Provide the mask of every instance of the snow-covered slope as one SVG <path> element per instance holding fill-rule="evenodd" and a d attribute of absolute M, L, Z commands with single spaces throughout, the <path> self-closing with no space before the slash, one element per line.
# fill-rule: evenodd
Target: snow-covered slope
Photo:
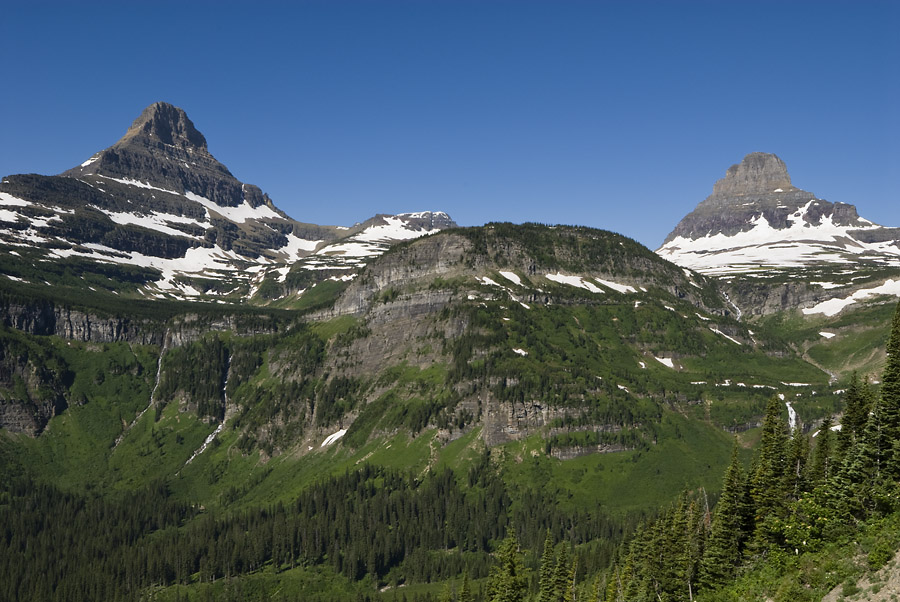
<path fill-rule="evenodd" d="M 674 263 L 709 274 L 727 274 L 824 264 L 853 265 L 863 263 L 900 267 L 900 229 L 883 227 L 860 217 L 853 205 L 828 202 L 793 186 L 784 163 L 774 154 L 752 153 L 727 171 L 726 176 L 715 184 L 713 194 L 702 202 L 678 224 L 656 252 Z"/>
<path fill-rule="evenodd" d="M 888 230 L 861 218 L 859 225 L 842 225 L 835 223 L 833 212 L 812 215 L 811 209 L 830 204 L 812 197 L 804 206 L 796 209 L 786 217 L 787 227 L 774 228 L 762 210 L 752 212 L 746 222 L 746 229 L 729 235 L 722 232 L 710 232 L 701 237 L 677 236 L 665 243 L 657 252 L 674 263 L 708 274 L 718 275 L 787 267 L 800 267 L 819 263 L 852 264 L 860 262 L 871 262 L 888 266 L 900 267 L 900 249 L 897 239 L 879 240 L 877 235 Z"/>
<path fill-rule="evenodd" d="M 16 248 L 26 249 L 32 264 L 50 261 L 93 261 L 146 269 L 140 290 L 147 296 L 185 298 L 203 296 L 238 301 L 253 295 L 255 285 L 274 270 L 283 280 L 292 265 L 303 259 L 308 270 L 357 268 L 395 243 L 456 225 L 446 214 L 429 212 L 379 216 L 351 227 L 313 225 L 292 220 L 255 186 L 240 182 L 208 152 L 205 139 L 182 110 L 165 103 L 154 103 L 138 117 L 120 141 L 59 176 L 13 175 L 0 181 L 0 248 L 16 259 Z M 5 271 L 10 277 L 39 282 L 45 278 L 14 269 Z"/>
<path fill-rule="evenodd" d="M 793 186 L 784 163 L 776 155 L 754 152 L 728 169 L 726 176 L 715 184 L 712 194 L 681 220 L 657 251 L 659 255 L 681 266 L 720 278 L 738 305 L 747 304 L 751 313 L 759 314 L 799 307 L 806 315 L 821 314 L 831 316 L 861 300 L 900 295 L 900 289 L 891 281 L 900 265 L 900 229 L 881 226 L 859 216 L 854 205 L 826 201 Z"/>

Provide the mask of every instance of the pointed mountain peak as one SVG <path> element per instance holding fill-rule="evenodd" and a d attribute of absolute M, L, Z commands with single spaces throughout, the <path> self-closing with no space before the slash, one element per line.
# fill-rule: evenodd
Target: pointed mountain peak
<path fill-rule="evenodd" d="M 81 165 L 66 171 L 61 175 L 78 178 L 93 175 L 121 180 L 132 180 L 179 194 L 190 192 L 197 194 L 225 207 L 237 207 L 246 199 L 253 208 L 267 202 L 257 187 L 245 186 L 232 175 L 226 166 L 217 161 L 209 151 L 205 137 L 199 132 L 183 110 L 166 102 L 157 102 L 146 108 L 128 129 L 123 137 L 110 147 L 95 154 Z"/>
<path fill-rule="evenodd" d="M 725 177 L 715 183 L 712 196 L 719 197 L 727 197 L 742 196 L 750 194 L 768 194 L 776 191 L 785 192 L 796 190 L 792 185 L 785 163 L 775 154 L 756 152 L 746 155 L 740 164 L 735 164 L 728 168 Z"/>
<path fill-rule="evenodd" d="M 120 144 L 134 139 L 145 138 L 151 141 L 184 148 L 206 149 L 207 145 L 205 137 L 195 127 L 193 123 L 182 109 L 165 102 L 156 102 L 145 109 L 133 123 L 121 140 Z"/>

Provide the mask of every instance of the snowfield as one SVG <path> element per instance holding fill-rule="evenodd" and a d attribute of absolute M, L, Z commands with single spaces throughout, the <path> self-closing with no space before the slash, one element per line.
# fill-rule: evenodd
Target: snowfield
<path fill-rule="evenodd" d="M 900 296 L 900 280 L 889 279 L 881 285 L 873 288 L 859 290 L 847 297 L 830 299 L 822 302 L 810 308 L 806 308 L 802 309 L 803 314 L 808 315 L 820 313 L 830 317 L 835 315 L 848 306 L 853 304 L 868 297 L 878 295 L 885 295 Z M 827 335 L 819 333 L 823 336 Z"/>
<path fill-rule="evenodd" d="M 679 265 L 707 274 L 738 273 L 765 268 L 801 267 L 814 262 L 847 263 L 850 256 L 874 255 L 883 257 L 887 264 L 900 266 L 900 248 L 890 243 L 863 243 L 852 236 L 853 231 L 876 230 L 882 227 L 865 220 L 860 219 L 860 226 L 841 226 L 834 223 L 832 216 L 824 216 L 818 225 L 805 221 L 811 206 L 819 201 L 812 199 L 788 218 L 790 228 L 774 229 L 762 213 L 750 222 L 750 229 L 730 236 L 722 233 L 711 234 L 695 239 L 677 237 L 656 250 L 659 255 Z"/>

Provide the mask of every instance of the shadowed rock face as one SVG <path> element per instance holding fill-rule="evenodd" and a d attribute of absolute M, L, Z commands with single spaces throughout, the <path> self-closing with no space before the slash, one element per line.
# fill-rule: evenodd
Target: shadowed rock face
<path fill-rule="evenodd" d="M 272 203 L 256 186 L 241 184 L 227 168 L 209 153 L 205 137 L 199 132 L 183 110 L 168 103 L 158 102 L 146 108 L 117 143 L 93 156 L 89 161 L 62 174 L 66 176 L 77 177 L 93 174 L 114 178 L 135 180 L 178 193 L 192 192 L 227 207 L 239 206 L 245 199 L 253 207 Z"/>

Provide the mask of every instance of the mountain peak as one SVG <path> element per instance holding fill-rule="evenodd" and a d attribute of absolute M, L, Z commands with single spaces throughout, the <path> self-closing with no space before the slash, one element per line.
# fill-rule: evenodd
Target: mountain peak
<path fill-rule="evenodd" d="M 185 112 L 180 108 L 165 102 L 156 102 L 146 108 L 134 122 L 123 137 L 120 143 L 139 138 L 145 138 L 151 141 L 157 141 L 167 145 L 188 148 L 206 149 L 207 145 L 205 137 L 196 128 Z"/>
<path fill-rule="evenodd" d="M 740 164 L 735 164 L 728 168 L 725 177 L 716 182 L 713 189 L 713 197 L 729 197 L 771 193 L 777 190 L 786 192 L 796 190 L 793 186 L 785 164 L 777 155 L 768 153 L 754 152 L 745 156 Z"/>
<path fill-rule="evenodd" d="M 709 274 L 727 274 L 823 264 L 850 264 L 858 266 L 864 260 L 880 265 L 897 265 L 900 254 L 900 229 L 883 227 L 860 217 L 854 205 L 818 199 L 813 193 L 793 187 L 784 162 L 777 155 L 757 152 L 747 155 L 740 164 L 731 166 L 723 179 L 716 182 L 713 193 L 682 219 L 656 252 L 677 264 Z"/>
<path fill-rule="evenodd" d="M 134 180 L 179 194 L 190 191 L 225 207 L 236 207 L 246 200 L 254 208 L 267 202 L 257 187 L 245 186 L 232 175 L 229 170 L 209 153 L 206 140 L 182 109 L 165 102 L 157 102 L 144 109 L 128 129 L 123 137 L 110 147 L 95 154 L 82 164 L 63 173 L 64 176 L 81 178 L 91 174 L 109 178 Z"/>

